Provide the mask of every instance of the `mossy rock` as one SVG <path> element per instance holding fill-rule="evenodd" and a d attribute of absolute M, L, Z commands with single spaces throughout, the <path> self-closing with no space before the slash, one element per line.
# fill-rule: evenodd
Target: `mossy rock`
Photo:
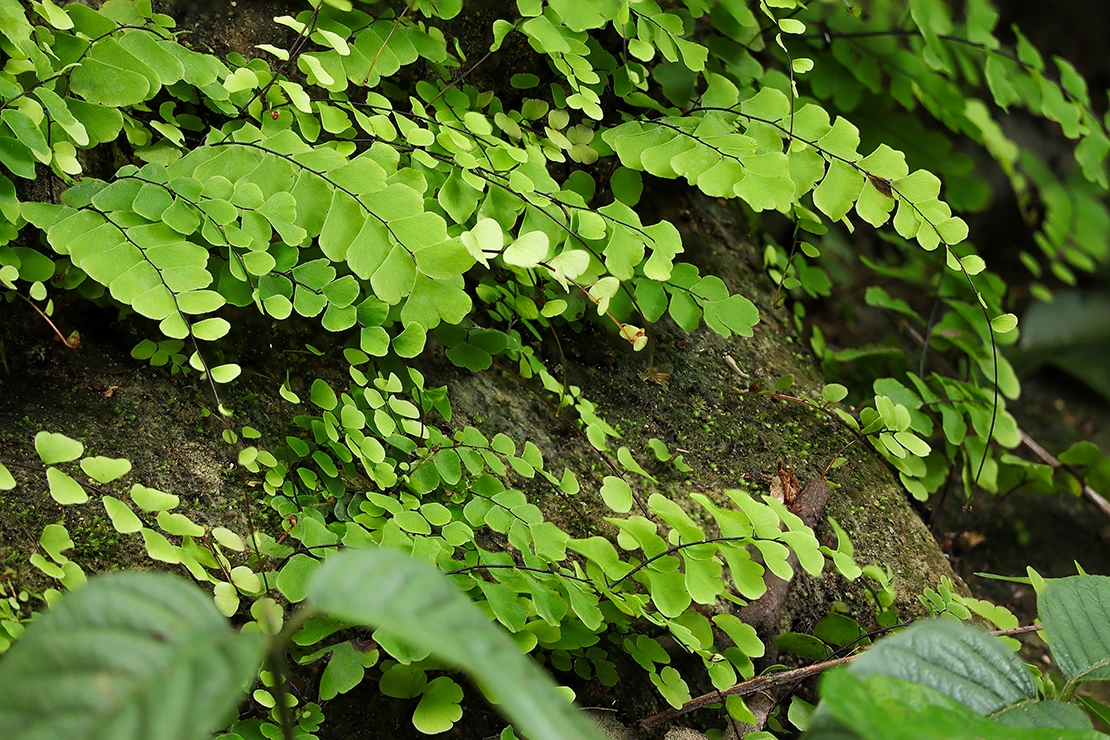
<path fill-rule="evenodd" d="M 718 496 L 727 487 L 762 493 L 780 463 L 793 466 L 803 482 L 817 477 L 852 436 L 811 408 L 745 392 L 749 383 L 794 375 L 793 395 L 815 397 L 821 385 L 812 359 L 790 324 L 771 304 L 774 287 L 760 269 L 758 249 L 735 236 L 743 231 L 738 213 L 699 196 L 667 201 L 683 211 L 688 258 L 758 304 L 762 318 L 752 337 L 725 339 L 704 329 L 688 334 L 664 323 L 659 328 L 653 362 L 670 376 L 645 379 L 649 358 L 596 326 L 563 338 L 570 383 L 580 386 L 660 484 L 638 486 L 643 497 L 656 490 L 683 502 L 691 490 Z M 32 437 L 38 430 L 60 431 L 82 441 L 90 453 L 131 459 L 135 469 L 127 479 L 179 494 L 198 523 L 247 529 L 245 502 L 250 498 L 256 525 L 276 529 L 241 470 L 233 466 L 232 448 L 220 440 L 221 423 L 202 409 L 213 406 L 207 385 L 175 377 L 132 360 L 127 351 L 133 341 L 120 324 L 105 326 L 109 314 L 94 312 L 84 317 L 82 348 L 68 350 L 37 320 L 8 324 L 3 333 L 7 371 L 0 367 L 0 460 L 37 466 Z M 424 368 L 430 384 L 448 384 L 457 424 L 471 423 L 491 434 L 504 430 L 519 440 L 534 440 L 553 469 L 573 468 L 584 487 L 571 502 L 541 490 L 529 492 L 548 518 L 569 532 L 615 534 L 603 518 L 608 513 L 596 492 L 607 467 L 581 435 L 515 379 L 496 369 L 474 375 L 451 367 L 440 355 Z M 881 458 L 860 444 L 847 451 L 848 462 L 829 475 L 836 487 L 827 511 L 851 534 L 858 562 L 891 566 L 901 616 L 918 613 L 917 593 L 953 571 Z M 76 541 L 71 557 L 90 572 L 152 565 L 134 537 L 117 537 L 99 506 L 60 507 L 49 498 L 40 472 L 17 469 L 22 486 L 0 496 L 0 559 L 22 587 L 39 592 L 52 583 L 27 562 L 44 524 L 63 520 Z M 844 602 L 866 624 L 873 614 L 862 588 L 829 571 L 821 578 L 802 577 L 795 585 L 782 618 L 783 629 L 806 631 L 836 601 Z M 369 697 L 359 689 L 330 703 L 324 737 L 361 737 L 372 731 L 405 734 L 408 718 L 385 711 L 372 718 L 354 708 Z M 264 431 L 263 445 L 281 440 L 272 386 L 247 379 L 232 387 L 225 401 L 236 410 L 235 424 L 251 423 Z M 617 694 L 621 718 L 629 722 L 663 707 L 653 688 L 646 682 L 623 682 Z M 647 439 L 660 438 L 693 469 L 687 473 L 649 458 Z M 467 715 L 483 733 L 499 720 L 481 707 L 472 706 Z M 583 702 L 600 699 L 609 691 L 600 686 L 581 686 Z M 728 354 L 750 378 L 741 378 L 725 364 Z M 817 531 L 823 542 L 834 544 L 827 526 Z M 57 320 L 71 319 L 63 302 Z"/>
<path fill-rule="evenodd" d="M 637 487 L 644 498 L 654 490 L 683 502 L 692 490 L 716 496 L 729 487 L 764 493 L 779 464 L 792 465 L 803 482 L 816 478 L 853 437 L 809 407 L 745 392 L 750 384 L 794 375 L 794 395 L 816 398 L 821 380 L 808 348 L 795 331 L 789 312 L 772 307 L 775 288 L 761 268 L 761 247 L 742 238 L 749 230 L 741 212 L 667 183 L 654 190 L 649 182 L 642 209 L 681 225 L 688 259 L 758 305 L 762 319 L 751 338 L 725 339 L 704 329 L 687 334 L 664 322 L 655 331 L 653 355 L 632 352 L 627 344 L 596 326 L 561 338 L 568 382 L 577 385 L 660 482 Z M 259 500 L 261 491 L 235 463 L 234 448 L 224 443 L 208 386 L 191 378 L 174 377 L 132 359 L 129 353 L 143 327 L 117 322 L 114 313 L 65 298 L 59 300 L 55 320 L 82 332 L 83 346 L 73 351 L 56 340 L 48 327 L 28 310 L 0 328 L 0 460 L 13 463 L 20 487 L 0 494 L 0 572 L 11 568 L 10 583 L 38 593 L 55 584 L 28 563 L 44 525 L 64 521 L 76 543 L 69 555 L 91 573 L 126 567 L 153 567 L 138 538 L 117 535 L 99 506 L 60 507 L 49 497 L 32 441 L 38 430 L 61 432 L 81 441 L 91 454 L 130 458 L 135 468 L 127 479 L 104 487 L 120 496 L 133 481 L 179 494 L 194 521 L 246 531 L 252 525 L 279 535 L 282 523 Z M 537 444 L 553 468 L 571 467 L 583 483 L 583 492 L 570 502 L 538 488 L 528 492 L 547 518 L 568 532 L 615 535 L 596 489 L 609 470 L 586 440 L 516 379 L 496 369 L 475 375 L 453 368 L 439 352 L 422 366 L 430 385 L 448 384 L 457 425 L 471 423 L 491 435 L 500 431 Z M 884 462 L 866 446 L 855 444 L 845 454 L 849 461 L 828 478 L 837 486 L 827 509 L 851 535 L 858 562 L 890 566 L 902 617 L 918 614 L 917 594 L 953 571 Z M 221 3 L 158 3 L 192 33 L 192 43 L 223 53 L 255 54 L 255 43 L 288 43 L 288 33 L 271 18 L 301 6 L 279 0 L 256 0 L 232 9 Z M 321 738 L 418 737 L 409 720 L 412 706 L 383 700 L 371 681 L 328 704 Z M 843 603 L 866 623 L 874 610 L 861 586 L 828 571 L 822 578 L 799 577 L 781 620 L 783 629 L 807 631 L 835 600 Z M 225 403 L 236 411 L 235 426 L 248 423 L 263 431 L 262 447 L 281 444 L 280 400 L 266 381 L 248 377 L 225 391 Z M 583 705 L 606 703 L 627 724 L 664 707 L 658 694 L 647 680 L 634 680 L 610 690 L 594 682 L 575 685 Z M 468 691 L 465 720 L 448 737 L 485 738 L 504 724 Z M 515 40 L 502 57 L 481 70 L 475 83 L 502 84 L 508 71 L 530 69 L 536 58 Z M 258 319 L 245 320 L 234 337 L 238 358 L 248 369 L 266 341 Z M 659 438 L 692 468 L 689 472 L 649 459 L 647 439 Z M 295 368 L 302 379 L 343 375 L 297 356 Z M 488 29 L 495 2 L 467 23 Z M 316 690 L 311 673 L 294 677 L 309 695 Z M 555 349 L 539 348 L 546 361 L 558 363 Z M 730 355 L 747 377 L 738 376 L 725 361 Z M 303 321 L 295 339 L 312 341 Z M 832 545 L 831 531 L 822 525 L 818 537 Z M 467 38 L 467 27 L 458 27 L 454 35 Z"/>

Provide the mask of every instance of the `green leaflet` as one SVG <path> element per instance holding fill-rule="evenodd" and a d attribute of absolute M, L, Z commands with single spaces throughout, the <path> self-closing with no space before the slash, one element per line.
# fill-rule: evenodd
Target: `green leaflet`
<path fill-rule="evenodd" d="M 95 44 L 92 50 L 71 75 L 71 82 L 74 92 L 87 102 L 114 108 L 125 107 L 148 100 L 157 91 L 160 81 L 141 61 L 130 53 L 115 39 L 106 39 Z"/>
<path fill-rule="evenodd" d="M 32 29 L 31 25 L 28 21 L 24 9 L 17 0 L 1 0 L 0 5 L 0 27 L 4 36 L 19 50 L 32 45 L 31 39 Z"/>
<path fill-rule="evenodd" d="M 990 157 L 1036 219 L 1028 269 L 1068 284 L 1107 260 L 1106 162 L 1110 141 L 1084 80 L 1064 60 L 1045 60 L 1018 31 L 1012 52 L 995 33 L 999 14 L 980 0 L 954 14 L 942 0 L 914 0 L 906 17 L 874 7 L 865 18 L 830 3 L 727 3 L 519 0 L 516 20 L 493 20 L 493 47 L 538 58 L 487 85 L 443 21 L 463 12 L 462 0 L 417 0 L 403 13 L 337 0 L 275 19 L 299 38 L 289 49 L 260 44 L 267 57 L 219 59 L 181 36 L 143 0 L 67 6 L 0 0 L 5 67 L 0 85 L 0 293 L 24 296 L 52 317 L 62 291 L 118 309 L 143 336 L 131 356 L 170 373 L 198 373 L 206 386 L 263 371 L 291 408 L 280 438 L 243 426 L 232 395 L 216 389 L 230 460 L 282 527 L 282 534 L 234 533 L 186 512 L 178 495 L 135 483 L 128 503 L 115 487 L 131 470 L 127 460 L 85 454 L 80 442 L 46 432 L 35 440 L 51 505 L 79 506 L 98 495 L 117 533 L 141 537 L 149 556 L 212 584 L 219 612 L 250 621 L 245 630 L 273 634 L 290 615 L 262 591 L 275 585 L 290 604 L 306 599 L 310 575 L 337 549 L 396 548 L 450 572 L 453 583 L 552 670 L 610 686 L 618 681 L 608 651 L 624 648 L 671 705 L 690 698 L 689 660 L 720 689 L 749 674 L 762 646 L 739 625 L 700 615 L 719 598 L 758 598 L 766 589 L 765 570 L 789 578 L 791 552 L 806 572 L 821 572 L 827 555 L 848 578 L 860 575 L 845 535 L 835 551 L 821 545 L 781 504 L 732 491 L 726 500 L 647 498 L 635 481 L 694 471 L 663 442 L 632 450 L 568 375 L 540 359 L 595 321 L 610 331 L 586 336 L 644 348 L 672 338 L 650 326 L 668 316 L 681 330 L 711 329 L 704 342 L 752 336 L 761 317 L 754 302 L 679 259 L 691 234 L 700 249 L 731 250 L 728 233 L 748 228 L 779 299 L 829 296 L 854 239 L 885 242 L 860 257 L 870 276 L 903 283 L 903 291 L 869 287 L 866 302 L 918 327 L 931 326 L 900 293 L 940 296 L 931 351 L 966 357 L 967 376 L 868 377 L 864 366 L 905 361 L 890 349 L 832 348 L 801 301 L 786 313 L 829 372 L 865 377 L 860 388 L 829 384 L 816 404 L 866 437 L 914 497 L 925 499 L 951 477 L 972 490 L 1054 489 L 1053 470 L 1012 454 L 1022 435 L 1006 406 L 1021 390 L 1014 369 L 992 351 L 1020 339 L 1001 281 L 972 249 L 962 214 L 985 208 L 993 191 L 973 163 Z M 449 389 L 431 386 L 415 368 L 438 367 L 440 350 L 456 368 L 514 374 L 635 477 L 606 476 L 599 491 L 581 490 L 574 470 L 558 470 L 527 442 L 452 423 Z M 327 639 L 346 625 L 317 615 L 294 637 L 299 661 L 321 661 L 319 696 L 331 699 L 371 675 L 386 695 L 411 699 L 418 731 L 442 733 L 460 721 L 464 689 L 396 631 L 374 634 L 375 650 Z M 1011 140 L 995 105 L 1045 118 L 1075 144 L 1073 174 L 1066 151 L 1049 165 Z M 587 495 L 613 512 L 613 542 L 586 532 L 574 538 L 543 517 L 534 483 L 576 511 Z M 51 527 L 34 566 L 69 589 L 85 579 L 60 531 Z M 688 220 L 676 208 L 686 186 L 727 202 L 708 220 Z M 621 647 L 608 638 L 648 624 L 691 654 L 680 662 L 641 633 Z M 31 192 L 42 166 L 63 182 L 46 203 L 20 203 Z M 767 226 L 784 216 L 795 224 L 794 244 L 776 242 Z M 300 704 L 297 732 L 315 733 L 320 707 Z M 250 360 L 261 333 L 276 358 L 261 369 Z M 264 681 L 251 698 L 269 711 L 278 692 Z M 787 382 L 749 392 L 810 393 Z M 0 489 L 17 485 L 11 470 L 0 464 Z M 666 383 L 666 371 L 650 366 L 646 382 Z M 0 618 L 0 650 L 16 637 Z M 726 706 L 737 720 L 748 710 L 735 699 Z M 1014 722 L 1045 718 L 1011 710 Z M 275 731 L 243 725 L 243 737 Z"/>

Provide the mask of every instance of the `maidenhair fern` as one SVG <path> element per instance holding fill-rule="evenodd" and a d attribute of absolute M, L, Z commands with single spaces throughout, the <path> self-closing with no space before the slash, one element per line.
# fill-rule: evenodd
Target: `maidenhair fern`
<path fill-rule="evenodd" d="M 1105 166 L 1110 140 L 1082 78 L 1061 58 L 1048 65 L 1019 31 L 1012 50 L 994 32 L 999 16 L 988 0 L 968 0 L 958 21 L 943 0 L 878 0 L 862 11 L 839 1 L 753 0 L 519 0 L 498 10 L 481 55 L 450 32 L 463 0 L 360 3 L 326 0 L 274 21 L 294 34 L 292 42 L 217 58 L 144 0 L 60 7 L 50 0 L 0 0 L 0 286 L 6 299 L 30 302 L 48 323 L 63 291 L 134 314 L 145 336 L 131 352 L 136 359 L 208 380 L 237 464 L 251 476 L 282 532 L 238 531 L 193 520 L 176 496 L 129 480 L 129 461 L 86 455 L 81 443 L 47 431 L 34 439 L 48 493 L 61 506 L 100 506 L 118 532 L 141 540 L 151 560 L 182 567 L 211 590 L 219 611 L 271 636 L 298 615 L 314 572 L 339 549 L 394 547 L 434 565 L 529 652 L 559 673 L 616 684 L 615 650 L 637 662 L 667 702 L 680 707 L 703 675 L 719 690 L 751 676 L 764 647 L 752 628 L 718 606 L 760 598 L 766 570 L 782 579 L 823 570 L 826 556 L 849 579 L 860 575 L 845 534 L 829 549 L 781 501 L 744 492 L 645 494 L 657 482 L 583 392 L 554 373 L 533 342 L 596 322 L 638 351 L 650 347 L 657 321 L 748 338 L 761 317 L 753 302 L 687 262 L 678 225 L 640 205 L 646 185 L 682 180 L 709 197 L 737 200 L 756 226 L 777 217 L 793 224 L 793 245 L 758 230 L 765 268 L 787 294 L 828 295 L 832 284 L 822 257 L 847 254 L 846 233 L 874 228 L 899 257 L 867 268 L 932 293 L 948 310 L 935 322 L 875 284 L 865 302 L 907 320 L 928 349 L 956 356 L 962 369 L 873 374 L 859 415 L 841 406 L 850 389 L 831 383 L 819 402 L 788 395 L 793 378 L 750 391 L 801 402 L 839 420 L 891 462 L 910 494 L 924 500 L 953 475 L 992 492 L 1029 479 L 1051 484 L 1052 469 L 1010 454 L 1022 437 L 1005 403 L 1019 397 L 1017 377 L 998 349 L 1019 337 L 1004 285 L 972 247 L 963 214 L 983 210 L 991 191 L 949 137 L 921 123 L 924 117 L 973 142 L 1000 166 L 1021 203 L 1037 197 L 1046 211 L 1033 225 L 1041 255 L 1021 254 L 1029 270 L 1068 282 L 1110 258 Z M 534 442 L 453 424 L 448 387 L 431 388 L 407 361 L 441 352 L 457 367 L 480 373 L 496 365 L 526 381 L 587 439 L 607 468 L 597 492 L 609 511 L 606 533 L 544 517 L 535 490 L 574 503 L 582 488 L 574 471 L 547 462 Z M 387 697 L 417 699 L 412 722 L 423 733 L 443 732 L 462 720 L 463 689 L 428 653 L 383 626 L 366 652 L 336 635 L 346 623 L 316 614 L 291 634 L 297 662 L 327 661 L 318 690 L 322 701 L 351 690 L 371 671 Z M 280 440 L 237 425 L 219 389 L 244 371 L 229 334 L 244 313 L 253 310 L 274 328 L 297 316 L 334 335 L 347 381 L 289 374 L 275 381 L 294 416 Z M 1062 175 L 1008 139 L 1000 122 L 1006 110 L 1019 107 L 1052 121 L 1075 146 L 1072 172 Z M 48 525 L 30 563 L 69 590 L 86 581 L 64 524 Z M 817 327 L 810 341 L 828 374 L 850 378 L 853 362 L 891 350 L 830 347 Z M 472 71 L 509 44 L 532 60 L 493 90 Z M 23 597 L 0 603 L 0 649 L 19 637 Z M 265 669 L 252 700 L 282 723 L 274 675 Z M 319 726 L 320 706 L 304 701 L 295 710 L 305 737 Z M 654 459 L 688 472 L 683 459 L 652 439 Z M 873 566 L 869 572 L 890 606 L 888 575 Z M 269 733 L 243 720 L 228 738 Z M 726 706 L 739 721 L 752 719 L 742 700 Z M 29 182 L 64 183 L 47 198 Z M 0 462 L 0 491 L 18 485 Z"/>

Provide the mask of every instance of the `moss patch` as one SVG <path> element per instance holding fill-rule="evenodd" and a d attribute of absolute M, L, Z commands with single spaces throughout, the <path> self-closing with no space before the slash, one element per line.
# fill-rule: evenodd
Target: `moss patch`
<path fill-rule="evenodd" d="M 38 549 L 38 538 L 45 524 L 64 523 L 76 546 L 66 554 L 90 574 L 122 567 L 151 567 L 138 535 L 119 535 L 112 527 L 91 485 L 89 504 L 61 507 L 49 496 L 42 465 L 34 449 L 34 435 L 40 431 L 60 432 L 83 443 L 86 454 L 128 458 L 133 471 L 118 481 L 97 488 L 126 501 L 131 484 L 140 483 L 180 495 L 182 511 L 201 524 L 247 531 L 239 473 L 231 468 L 233 451 L 220 440 L 221 422 L 202 411 L 214 405 L 206 387 L 143 366 L 125 354 L 129 339 L 104 331 L 103 314 L 93 311 L 79 327 L 84 338 L 79 350 L 66 350 L 39 322 L 7 325 L 5 367 L 0 367 L 0 459 L 9 464 L 19 486 L 0 495 L 0 569 L 14 569 L 16 585 L 36 593 L 57 584 L 27 562 Z M 247 383 L 228 392 L 232 407 L 255 395 Z M 91 483 L 74 462 L 59 466 L 83 484 Z M 65 319 L 77 318 L 60 310 Z"/>

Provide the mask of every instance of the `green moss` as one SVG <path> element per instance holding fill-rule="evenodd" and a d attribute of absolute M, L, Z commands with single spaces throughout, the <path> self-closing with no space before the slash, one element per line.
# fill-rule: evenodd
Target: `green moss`
<path fill-rule="evenodd" d="M 171 378 L 163 371 L 144 367 L 124 355 L 110 373 L 103 370 L 104 362 L 90 362 L 90 356 L 64 352 L 48 344 L 45 336 L 38 344 L 33 336 L 17 355 L 8 344 L 8 360 L 13 372 L 0 376 L 0 460 L 30 467 L 11 466 L 19 486 L 0 495 L 0 566 L 14 570 L 14 584 L 37 594 L 58 584 L 30 565 L 28 558 L 38 550 L 38 539 L 45 525 L 59 521 L 65 525 L 76 546 L 66 554 L 90 574 L 125 567 L 151 567 L 139 536 L 117 534 L 99 503 L 100 495 L 90 487 L 89 504 L 61 507 L 50 498 L 41 464 L 34 449 L 34 435 L 41 430 L 62 432 L 82 442 L 87 454 L 129 458 L 134 468 L 128 476 L 99 488 L 126 501 L 131 484 L 138 482 L 178 494 L 196 522 L 209 526 L 222 525 L 247 531 L 245 518 L 238 512 L 244 486 L 238 474 L 225 475 L 233 461 L 231 449 L 220 438 L 221 427 L 216 417 L 200 418 L 210 399 L 200 394 L 191 379 Z M 260 404 L 237 406 L 238 401 L 259 393 L 244 383 L 242 389 L 233 387 L 226 396 L 228 402 L 247 411 L 265 411 Z M 260 417 L 236 420 L 266 430 L 278 424 L 264 412 Z M 81 482 L 88 481 L 74 462 L 60 466 Z M 188 403 L 165 404 L 165 398 L 195 397 Z"/>

